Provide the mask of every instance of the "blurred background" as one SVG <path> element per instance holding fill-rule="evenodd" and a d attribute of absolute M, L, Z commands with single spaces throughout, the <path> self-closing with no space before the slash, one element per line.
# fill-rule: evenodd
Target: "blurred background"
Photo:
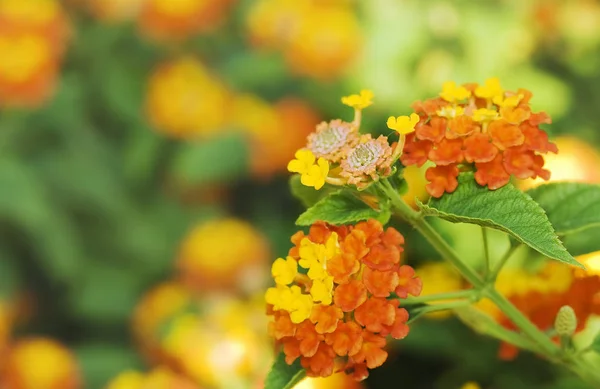
<path fill-rule="evenodd" d="M 444 81 L 479 82 L 496 75 L 507 89 L 528 88 L 534 93 L 532 108 L 547 111 L 554 120 L 548 130 L 561 152 L 548 160 L 554 178 L 600 182 L 600 130 L 600 2 L 593 0 L 487 0 L 483 1 L 409 0 L 0 0 L 0 388 L 9 389 L 259 388 L 273 358 L 273 345 L 268 338 L 263 293 L 269 282 L 269 263 L 287 252 L 302 205 L 289 194 L 286 164 L 318 122 L 335 118 L 350 120 L 353 112 L 339 102 L 341 96 L 366 88 L 375 92 L 375 104 L 364 113 L 364 130 L 386 134 L 385 120 L 390 115 L 409 114 L 412 101 L 436 95 Z M 561 370 L 524 352 L 511 363 L 498 360 L 498 343 L 475 334 L 452 317 L 439 315 L 415 322 L 407 339 L 392 345 L 388 362 L 359 385 L 339 375 L 327 380 L 305 380 L 298 388 L 388 388 L 398 386 L 444 389 L 459 388 L 470 380 L 485 388 L 586 388 Z M 435 253 L 403 226 L 398 226 L 407 236 L 406 262 L 420 269 L 427 293 L 461 288 L 461 280 L 439 261 Z M 425 198 L 423 171 L 407 169 L 411 190 L 406 199 Z M 446 230 L 447 238 L 466 248 L 465 230 L 458 227 Z M 586 252 L 586 242 L 573 242 L 572 250 Z"/>

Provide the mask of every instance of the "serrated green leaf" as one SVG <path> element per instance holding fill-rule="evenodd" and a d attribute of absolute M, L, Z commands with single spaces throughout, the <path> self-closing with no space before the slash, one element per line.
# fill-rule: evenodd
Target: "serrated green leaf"
<path fill-rule="evenodd" d="M 550 221 L 553 225 L 558 235 L 566 235 L 582 231 L 593 227 L 600 226 L 600 185 L 571 182 L 558 182 L 539 186 L 526 192 L 529 195 L 545 210 Z"/>
<path fill-rule="evenodd" d="M 315 190 L 314 188 L 306 186 L 301 183 L 301 179 L 300 175 L 296 174 L 291 176 L 289 182 L 290 190 L 293 196 L 297 198 L 304 206 L 308 208 L 312 206 L 320 200 L 329 194 L 334 190 L 331 186 L 327 184 L 319 190 Z"/>
<path fill-rule="evenodd" d="M 341 190 L 330 195 L 320 200 L 310 208 L 300 215 L 296 221 L 296 225 L 307 226 L 319 221 L 323 221 L 335 225 L 339 225 L 371 219 L 389 218 L 389 210 L 385 207 L 379 210 L 372 208 L 359 198 L 357 194 L 354 194 L 348 191 Z"/>
<path fill-rule="evenodd" d="M 477 184 L 474 179 L 473 173 L 463 173 L 458 177 L 459 183 L 457 190 L 438 199 L 432 198 L 427 205 L 418 202 L 420 208 L 425 216 L 436 216 L 455 223 L 469 223 L 500 230 L 505 232 L 544 255 L 548 257 L 565 263 L 582 267 L 567 251 L 557 236 L 543 209 L 528 195 L 515 188 L 512 184 L 508 184 L 503 187 L 493 191 Z"/>
<path fill-rule="evenodd" d="M 298 358 L 292 365 L 288 365 L 285 360 L 285 353 L 280 353 L 276 358 L 274 363 L 265 381 L 264 389 L 291 389 L 305 377 L 305 371 L 302 367 Z"/>

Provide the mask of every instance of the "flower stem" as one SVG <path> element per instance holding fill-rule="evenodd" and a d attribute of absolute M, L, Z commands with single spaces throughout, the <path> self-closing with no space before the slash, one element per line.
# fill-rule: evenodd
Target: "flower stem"
<path fill-rule="evenodd" d="M 520 247 L 522 246 L 518 245 L 511 245 L 511 246 L 505 253 L 493 270 L 489 275 L 488 279 L 491 281 L 495 281 L 498 276 L 498 275 L 506 263 L 512 256 L 516 250 Z"/>
<path fill-rule="evenodd" d="M 461 290 L 452 292 L 436 294 L 414 297 L 410 297 L 402 300 L 402 305 L 407 305 L 427 303 L 435 301 L 445 300 L 462 299 L 467 299 L 474 300 L 477 291 L 473 289 L 469 289 L 467 290 Z"/>
<path fill-rule="evenodd" d="M 491 263 L 490 259 L 489 246 L 487 230 L 485 227 L 481 227 L 483 242 L 484 249 L 485 265 L 483 274 L 485 278 L 489 277 L 491 270 Z"/>

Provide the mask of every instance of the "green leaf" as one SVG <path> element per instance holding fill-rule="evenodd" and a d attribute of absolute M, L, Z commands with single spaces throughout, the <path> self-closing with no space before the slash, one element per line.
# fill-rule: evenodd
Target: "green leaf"
<path fill-rule="evenodd" d="M 371 207 L 358 197 L 358 194 L 343 190 L 331 194 L 315 203 L 313 206 L 300 215 L 296 221 L 296 225 L 307 226 L 319 221 L 324 221 L 331 224 L 340 225 L 369 219 L 373 218 L 378 219 L 389 219 L 390 212 L 387 208 L 387 204 L 379 210 Z"/>
<path fill-rule="evenodd" d="M 332 192 L 333 188 L 327 184 L 319 190 L 315 190 L 313 187 L 309 187 L 302 184 L 300 175 L 296 174 L 290 177 L 289 184 L 292 195 L 298 199 L 304 206 L 308 208 L 312 206 L 320 200 Z"/>
<path fill-rule="evenodd" d="M 291 389 L 305 377 L 305 371 L 302 367 L 298 358 L 292 365 L 288 365 L 285 360 L 285 353 L 280 353 L 276 358 L 274 363 L 265 381 L 264 389 Z"/>
<path fill-rule="evenodd" d="M 420 208 L 425 216 L 436 216 L 454 223 L 469 223 L 500 230 L 509 234 L 519 241 L 529 246 L 547 257 L 569 264 L 583 267 L 567 251 L 557 236 L 543 209 L 528 195 L 520 191 L 510 184 L 493 191 L 477 184 L 474 180 L 473 173 L 463 173 L 458 177 L 459 183 L 457 190 L 438 199 L 432 198 L 427 205 L 418 202 Z"/>
<path fill-rule="evenodd" d="M 596 226 L 600 226 L 600 185 L 571 182 L 559 182 L 543 185 L 532 189 L 526 192 L 545 210 L 550 221 L 553 225 L 558 235 L 566 235 L 582 231 Z"/>

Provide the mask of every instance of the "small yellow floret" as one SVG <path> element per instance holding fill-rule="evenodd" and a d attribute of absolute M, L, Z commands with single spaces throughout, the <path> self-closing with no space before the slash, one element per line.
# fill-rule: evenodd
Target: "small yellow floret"
<path fill-rule="evenodd" d="M 502 95 L 495 96 L 493 99 L 493 103 L 497 105 L 501 108 L 513 108 L 517 106 L 522 98 L 525 97 L 521 94 L 517 94 L 519 95 L 514 95 L 507 97 L 505 97 Z"/>
<path fill-rule="evenodd" d="M 504 92 L 501 86 L 498 78 L 494 77 L 495 78 L 490 78 L 486 80 L 484 85 L 477 87 L 475 91 L 475 95 L 481 98 L 492 99 L 497 96 L 501 96 Z"/>
<path fill-rule="evenodd" d="M 455 102 L 463 100 L 468 98 L 471 96 L 471 92 L 463 86 L 457 86 L 455 82 L 451 81 L 446 81 L 442 87 L 442 91 L 439 95 L 445 100 L 449 102 Z"/>
<path fill-rule="evenodd" d="M 274 261 L 271 270 L 272 275 L 276 283 L 280 285 L 287 285 L 293 282 L 294 279 L 298 272 L 296 260 L 293 257 L 289 256 L 286 259 L 280 258 Z"/>
<path fill-rule="evenodd" d="M 320 302 L 324 305 L 331 305 L 332 301 L 333 289 L 333 277 L 329 277 L 319 280 L 312 281 L 314 282 L 310 290 L 310 293 L 312 297 L 314 302 Z"/>
<path fill-rule="evenodd" d="M 306 149 L 299 149 L 295 154 L 295 159 L 289 162 L 287 167 L 288 171 L 295 173 L 304 174 L 308 173 L 310 169 L 314 164 L 316 159 L 314 155 L 310 150 Z"/>
<path fill-rule="evenodd" d="M 436 112 L 439 116 L 444 117 L 449 119 L 458 117 L 463 115 L 464 113 L 464 108 L 459 106 L 454 107 L 450 105 L 449 105 L 445 107 L 444 107 Z"/>
<path fill-rule="evenodd" d="M 373 92 L 369 90 L 362 90 L 359 94 L 355 94 L 343 97 L 341 98 L 342 103 L 355 109 L 360 110 L 372 105 L 372 99 L 374 96 Z"/>
<path fill-rule="evenodd" d="M 474 111 L 473 116 L 473 120 L 474 120 L 478 122 L 490 121 L 496 119 L 498 116 L 498 112 L 494 110 L 483 108 Z"/>
<path fill-rule="evenodd" d="M 308 172 L 302 174 L 301 179 L 301 183 L 306 186 L 313 187 L 317 190 L 321 189 L 324 185 L 329 172 L 329 162 L 323 158 L 319 158 L 316 165 L 312 165 L 308 171 Z"/>
<path fill-rule="evenodd" d="M 419 122 L 420 118 L 416 113 L 413 113 L 409 116 L 402 116 L 394 117 L 392 116 L 388 118 L 387 123 L 388 128 L 392 129 L 403 135 L 409 134 L 414 131 L 416 124 Z"/>

